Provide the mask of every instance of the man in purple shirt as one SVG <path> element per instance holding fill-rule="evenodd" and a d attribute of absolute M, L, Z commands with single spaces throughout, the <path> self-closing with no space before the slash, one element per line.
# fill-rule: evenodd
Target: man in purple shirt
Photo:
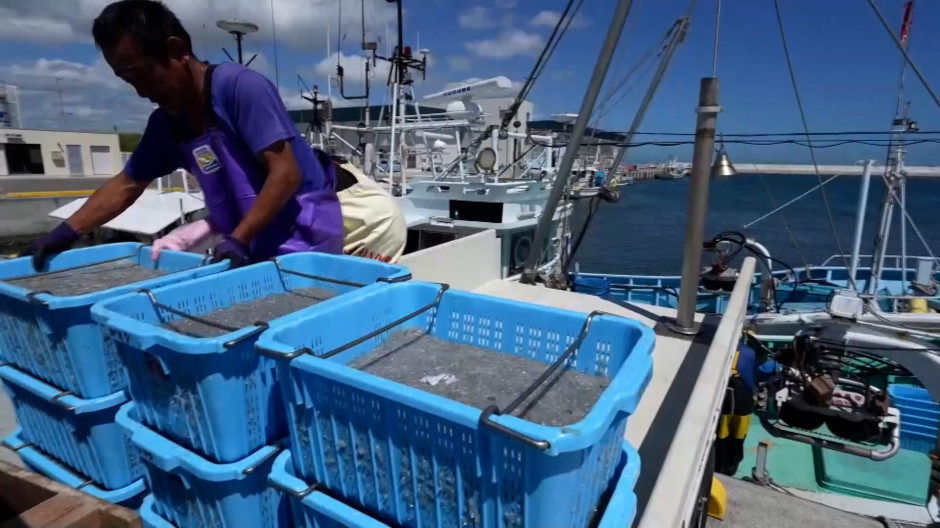
<path fill-rule="evenodd" d="M 93 23 L 93 38 L 116 75 L 134 87 L 138 94 L 159 106 L 151 115 L 142 139 L 122 172 L 100 187 L 75 214 L 29 248 L 36 270 L 44 268 L 48 257 L 69 248 L 79 238 L 116 217 L 137 200 L 152 181 L 182 167 L 196 176 L 204 193 L 208 210 L 207 229 L 226 237 L 214 249 L 215 260 L 229 259 L 235 267 L 281 254 L 299 251 L 343 252 L 343 223 L 336 191 L 335 167 L 324 153 L 312 150 L 299 135 L 274 85 L 262 75 L 231 62 L 214 66 L 198 60 L 193 53 L 191 39 L 176 16 L 157 0 L 121 0 L 108 5 Z"/>

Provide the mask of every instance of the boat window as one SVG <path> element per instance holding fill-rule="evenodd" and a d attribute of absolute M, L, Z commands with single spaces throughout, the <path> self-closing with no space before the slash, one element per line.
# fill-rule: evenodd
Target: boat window
<path fill-rule="evenodd" d="M 8 143 L 6 146 L 6 155 L 8 170 L 10 175 L 23 174 L 44 174 L 44 170 L 41 147 L 39 144 L 13 143 Z"/>

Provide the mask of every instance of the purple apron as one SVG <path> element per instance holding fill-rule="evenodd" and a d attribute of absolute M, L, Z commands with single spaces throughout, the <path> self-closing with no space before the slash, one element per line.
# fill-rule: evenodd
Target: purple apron
<path fill-rule="evenodd" d="M 212 76 L 215 66 L 211 64 L 206 71 L 204 84 L 205 132 L 201 137 L 187 141 L 180 140 L 183 157 L 188 163 L 190 172 L 196 177 L 203 192 L 208 212 L 208 220 L 214 231 L 228 236 L 233 232 L 252 206 L 265 181 L 266 169 L 256 158 L 246 144 L 234 142 L 217 127 L 218 119 L 211 102 Z M 343 254 L 343 228 L 340 204 L 335 191 L 336 182 L 335 169 L 326 155 L 317 151 L 316 160 L 322 168 L 325 179 L 324 189 L 304 190 L 309 184 L 306 178 L 297 194 L 285 204 L 267 227 L 260 231 L 251 244 L 251 261 L 262 261 L 280 254 L 307 251 Z"/>

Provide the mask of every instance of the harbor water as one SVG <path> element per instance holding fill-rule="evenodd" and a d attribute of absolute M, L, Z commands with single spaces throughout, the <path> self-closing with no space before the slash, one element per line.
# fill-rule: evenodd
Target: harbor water
<path fill-rule="evenodd" d="M 679 275 L 681 267 L 686 210 L 690 179 L 638 181 L 635 185 L 621 188 L 622 197 L 616 204 L 602 203 L 575 259 L 583 272 L 622 274 Z M 819 184 L 816 176 L 740 174 L 732 178 L 711 181 L 708 214 L 705 233 L 706 239 L 722 231 L 740 231 L 755 238 L 769 249 L 772 255 L 795 267 L 803 266 L 804 262 L 817 265 L 839 251 L 828 222 L 821 195 L 818 189 L 782 211 L 765 219 L 748 229 L 742 227 L 780 206 Z M 906 185 L 908 213 L 934 253 L 940 250 L 940 180 L 932 178 L 909 178 Z M 858 198 L 860 177 L 842 176 L 824 186 L 844 253 L 850 253 Z M 881 177 L 872 176 L 861 254 L 872 254 L 884 186 Z M 896 207 L 889 242 L 890 254 L 900 254 L 899 207 Z M 907 226 L 908 255 L 928 255 L 912 228 Z M 577 232 L 586 213 L 588 200 L 581 200 L 576 203 L 574 226 Z M 784 217 L 799 249 L 795 248 L 784 226 Z M 838 259 L 830 264 L 842 266 L 842 259 Z"/>

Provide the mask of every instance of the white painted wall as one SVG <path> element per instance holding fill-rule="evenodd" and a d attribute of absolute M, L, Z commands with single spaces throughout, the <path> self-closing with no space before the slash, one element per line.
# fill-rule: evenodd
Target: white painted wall
<path fill-rule="evenodd" d="M 493 280 L 497 280 L 501 278 L 500 243 L 494 230 L 488 230 L 401 257 L 398 263 L 409 268 L 414 279 L 448 284 L 453 288 L 468 291 L 472 291 Z"/>
<path fill-rule="evenodd" d="M 109 164 L 102 158 L 103 154 L 96 154 L 99 165 L 109 170 L 107 174 L 102 173 L 98 176 L 111 176 L 123 167 L 117 134 L 23 129 L 0 129 L 0 144 L 13 143 L 40 144 L 45 175 L 68 177 L 70 173 L 67 160 L 66 145 L 80 145 L 82 154 L 82 176 L 95 176 L 95 171 L 91 153 L 91 146 L 108 148 Z M 0 172 L 0 176 L 6 175 Z"/>

